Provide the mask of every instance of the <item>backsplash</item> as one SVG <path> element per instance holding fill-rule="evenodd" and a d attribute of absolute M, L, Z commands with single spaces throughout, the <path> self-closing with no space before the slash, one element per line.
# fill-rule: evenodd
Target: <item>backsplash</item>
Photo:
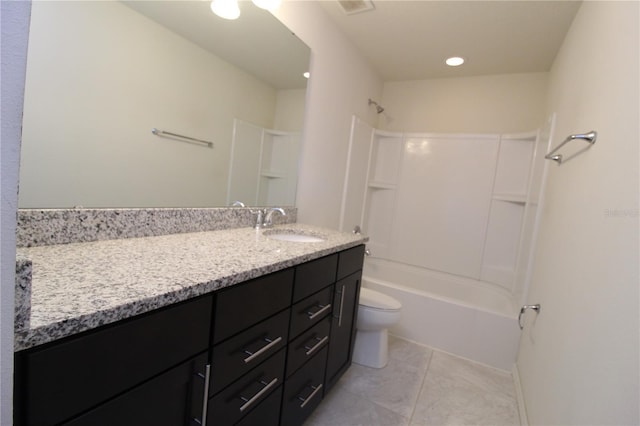
<path fill-rule="evenodd" d="M 211 231 L 254 226 L 256 218 L 251 208 L 124 208 L 122 209 L 19 209 L 17 221 L 17 247 L 26 247 L 83 242 L 102 240 L 156 236 L 170 234 Z M 274 215 L 274 224 L 296 223 L 297 219 L 297 207 L 285 207 L 286 216 Z"/>

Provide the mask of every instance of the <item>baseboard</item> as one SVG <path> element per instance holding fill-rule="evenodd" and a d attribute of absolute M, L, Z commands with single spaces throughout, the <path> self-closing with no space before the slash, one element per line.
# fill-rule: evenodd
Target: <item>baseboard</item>
<path fill-rule="evenodd" d="M 514 363 L 512 370 L 512 375 L 515 387 L 516 396 L 520 421 L 520 426 L 529 426 L 525 401 L 521 385 L 517 363 Z"/>

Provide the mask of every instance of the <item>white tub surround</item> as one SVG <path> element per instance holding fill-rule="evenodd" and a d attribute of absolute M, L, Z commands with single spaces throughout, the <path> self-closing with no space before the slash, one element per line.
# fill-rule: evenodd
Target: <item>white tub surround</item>
<path fill-rule="evenodd" d="M 31 298 L 23 297 L 16 309 L 21 315 L 22 328 L 15 328 L 15 351 L 28 348 L 181 301 L 364 243 L 367 237 L 299 224 L 288 224 L 278 226 L 323 237 L 324 241 L 312 243 L 301 243 L 272 240 L 262 235 L 262 230 L 244 228 L 170 235 L 22 248 L 17 249 L 25 272 L 19 275 L 18 285 L 30 284 Z M 31 280 L 27 274 L 29 262 L 31 266 Z"/>

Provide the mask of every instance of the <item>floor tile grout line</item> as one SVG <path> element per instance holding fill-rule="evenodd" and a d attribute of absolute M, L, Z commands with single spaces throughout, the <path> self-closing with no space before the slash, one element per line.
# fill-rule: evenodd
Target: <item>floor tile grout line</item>
<path fill-rule="evenodd" d="M 353 392 L 345 388 L 341 388 L 342 391 L 355 396 L 364 400 L 382 409 L 392 413 L 396 414 L 401 417 L 409 419 L 409 423 L 410 422 L 410 418 L 406 417 L 403 415 L 389 408 L 384 406 L 369 398 L 360 394 L 356 393 Z"/>
<path fill-rule="evenodd" d="M 413 420 L 420 396 L 422 392 L 426 379 L 430 367 L 434 352 L 433 350 L 430 350 L 429 357 L 427 364 L 419 389 L 415 398 L 407 426 L 410 426 Z"/>

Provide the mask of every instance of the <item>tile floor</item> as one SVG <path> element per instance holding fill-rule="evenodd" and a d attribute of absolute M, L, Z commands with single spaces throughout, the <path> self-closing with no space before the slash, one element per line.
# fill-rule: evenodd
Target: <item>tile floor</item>
<path fill-rule="evenodd" d="M 484 366 L 398 338 L 390 336 L 389 359 L 388 365 L 382 369 L 375 369 L 353 364 L 307 421 L 304 426 L 402 426 L 461 425 L 520 425 L 514 384 L 510 374 Z"/>

